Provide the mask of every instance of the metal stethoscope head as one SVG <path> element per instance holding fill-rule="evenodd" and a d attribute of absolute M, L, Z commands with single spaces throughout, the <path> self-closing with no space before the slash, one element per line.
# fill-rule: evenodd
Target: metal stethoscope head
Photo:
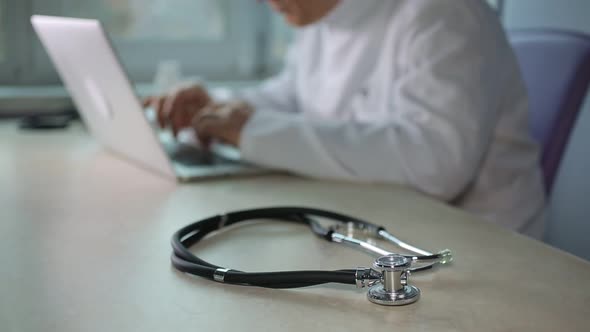
<path fill-rule="evenodd" d="M 392 235 L 384 227 L 375 227 L 371 225 L 350 222 L 339 224 L 330 228 L 332 241 L 362 250 L 370 254 L 379 256 L 375 261 L 372 268 L 358 268 L 355 275 L 357 288 L 363 288 L 368 287 L 367 297 L 369 301 L 381 305 L 394 306 L 407 305 L 415 302 L 420 298 L 421 290 L 409 284 L 409 278 L 412 272 L 428 269 L 438 264 L 443 265 L 452 262 L 453 258 L 451 251 L 447 249 L 436 253 L 432 253 L 409 244 Z M 412 253 L 411 255 L 402 255 L 388 251 L 376 245 L 374 239 L 384 240 Z M 363 237 L 363 239 L 356 238 Z"/>

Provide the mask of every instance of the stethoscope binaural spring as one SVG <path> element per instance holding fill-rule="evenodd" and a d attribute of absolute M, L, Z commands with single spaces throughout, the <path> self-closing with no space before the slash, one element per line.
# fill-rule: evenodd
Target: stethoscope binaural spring
<path fill-rule="evenodd" d="M 432 253 L 405 243 L 390 233 L 384 228 L 354 217 L 318 209 L 294 207 L 277 207 L 239 211 L 211 217 L 186 226 L 174 234 L 172 240 L 173 253 L 171 259 L 173 266 L 180 271 L 222 283 L 247 286 L 255 286 L 269 288 L 297 288 L 329 283 L 353 284 L 360 288 L 369 287 L 368 298 L 371 302 L 384 305 L 402 305 L 412 303 L 418 300 L 420 295 L 419 289 L 408 284 L 411 272 L 423 271 L 437 265 L 449 264 L 453 259 L 452 253 L 448 250 Z M 240 271 L 214 265 L 199 258 L 189 251 L 190 247 L 212 233 L 238 223 L 262 219 L 272 219 L 307 225 L 317 235 L 331 242 L 344 244 L 364 251 L 378 257 L 371 268 L 362 268 L 327 271 L 247 272 Z M 390 252 L 366 240 L 353 237 L 359 232 L 366 238 L 380 239 L 394 244 L 414 254 L 410 255 L 402 255 Z M 319 218 L 337 222 L 335 226 L 327 227 L 323 226 Z"/>

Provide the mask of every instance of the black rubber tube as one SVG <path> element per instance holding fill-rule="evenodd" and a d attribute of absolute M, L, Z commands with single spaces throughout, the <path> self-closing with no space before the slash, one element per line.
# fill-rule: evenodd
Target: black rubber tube
<path fill-rule="evenodd" d="M 199 221 L 184 227 L 174 234 L 171 241 L 173 252 L 171 259 L 172 265 L 180 271 L 208 279 L 213 281 L 215 271 L 221 267 L 202 260 L 190 252 L 189 248 L 210 234 L 221 228 L 245 221 L 260 219 L 271 219 L 308 225 L 316 235 L 331 241 L 330 231 L 322 227 L 319 223 L 308 217 L 308 215 L 330 219 L 342 222 L 352 222 L 369 227 L 375 227 L 360 219 L 332 212 L 316 209 L 292 207 L 284 207 L 239 211 L 223 216 L 216 216 Z M 271 288 L 292 288 L 305 287 L 328 283 L 355 284 L 355 271 L 351 270 L 327 271 L 299 271 L 277 272 L 262 272 L 250 273 L 234 270 L 228 270 L 224 275 L 224 283 L 239 285 L 255 286 Z"/>
<path fill-rule="evenodd" d="M 171 258 L 172 265 L 179 271 L 208 279 L 213 281 L 215 271 L 221 267 L 202 260 L 190 252 L 189 248 L 210 234 L 220 229 L 237 223 L 259 219 L 271 219 L 307 225 L 316 235 L 331 242 L 333 231 L 325 228 L 310 216 L 320 217 L 334 220 L 343 223 L 352 222 L 377 232 L 383 228 L 359 219 L 341 214 L 317 209 L 292 207 L 280 207 L 240 211 L 228 214 L 211 217 L 191 224 L 179 230 L 173 235 L 171 243 L 173 250 L 173 254 Z M 234 270 L 230 270 L 224 274 L 224 283 L 272 288 L 292 288 L 305 287 L 328 283 L 355 284 L 355 278 L 356 270 L 350 270 L 327 271 L 260 272 L 250 273 Z M 431 269 L 433 265 L 413 269 L 414 272 Z M 434 259 L 437 255 L 420 257 L 427 259 Z"/>

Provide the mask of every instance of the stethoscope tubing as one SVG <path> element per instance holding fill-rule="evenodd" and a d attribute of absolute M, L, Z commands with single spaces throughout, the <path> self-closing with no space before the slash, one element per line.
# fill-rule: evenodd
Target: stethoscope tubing
<path fill-rule="evenodd" d="M 345 236 L 324 227 L 311 217 L 327 218 L 342 223 L 350 223 L 376 234 L 386 229 L 363 220 L 342 214 L 318 209 L 294 207 L 279 207 L 277 208 L 269 208 L 246 210 L 215 216 L 193 223 L 182 228 L 173 235 L 171 243 L 173 250 L 171 259 L 172 265 L 179 271 L 212 280 L 230 284 L 271 288 L 293 288 L 304 287 L 328 283 L 355 284 L 357 271 L 352 269 L 346 269 L 331 271 L 314 271 L 246 272 L 225 268 L 210 263 L 199 258 L 189 251 L 189 248 L 210 234 L 226 227 L 246 221 L 269 219 L 308 225 L 315 234 L 331 242 L 340 242 L 334 238 Z M 435 261 L 438 255 L 434 254 L 430 256 L 422 256 L 419 258 Z M 413 270 L 418 271 L 431 268 L 432 264 Z M 410 256 L 409 258 L 417 260 L 419 256 Z"/>

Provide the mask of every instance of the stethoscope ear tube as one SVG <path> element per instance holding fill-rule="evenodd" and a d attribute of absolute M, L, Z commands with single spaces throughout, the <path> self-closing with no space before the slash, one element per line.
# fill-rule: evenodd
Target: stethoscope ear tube
<path fill-rule="evenodd" d="M 171 261 L 172 265 L 179 271 L 222 283 L 271 288 L 293 288 L 304 287 L 328 283 L 355 284 L 359 285 L 359 269 L 347 269 L 332 271 L 295 271 L 273 272 L 244 272 L 214 265 L 199 258 L 188 249 L 208 235 L 229 226 L 246 221 L 262 219 L 271 219 L 307 225 L 317 235 L 328 241 L 363 246 L 365 242 L 340 234 L 335 229 L 323 227 L 321 223 L 316 221 L 314 217 L 324 218 L 336 221 L 342 224 L 352 224 L 361 229 L 379 234 L 384 228 L 356 218 L 324 210 L 294 207 L 272 208 L 247 210 L 211 217 L 191 224 L 179 230 L 173 235 L 171 243 L 173 250 Z M 421 258 L 435 261 L 440 258 L 437 254 Z M 416 256 L 409 256 L 412 261 L 419 261 L 420 257 Z M 418 269 L 421 270 L 433 267 L 429 265 Z M 373 253 L 381 254 L 372 250 Z"/>

